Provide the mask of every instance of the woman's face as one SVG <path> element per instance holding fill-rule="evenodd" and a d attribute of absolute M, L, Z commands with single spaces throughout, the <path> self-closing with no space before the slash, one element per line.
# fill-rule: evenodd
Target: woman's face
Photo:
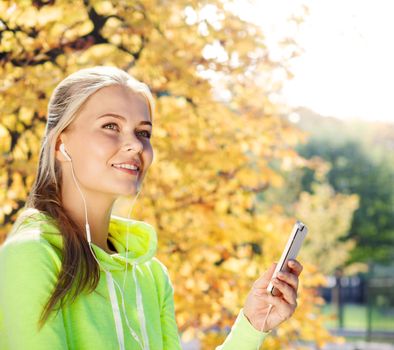
<path fill-rule="evenodd" d="M 150 140 L 152 129 L 148 102 L 145 96 L 136 93 L 127 88 L 119 86 L 109 86 L 101 89 L 91 96 L 80 111 L 75 119 L 61 135 L 66 151 L 71 157 L 75 175 L 80 185 L 89 191 L 108 193 L 115 196 L 135 194 L 139 189 L 146 173 L 153 160 L 153 150 Z M 116 166 L 123 163 L 136 163 L 139 167 L 139 171 L 135 172 L 122 169 Z M 57 158 L 64 160 L 64 156 L 58 151 Z M 60 139 L 58 139 L 57 150 L 60 143 Z"/>

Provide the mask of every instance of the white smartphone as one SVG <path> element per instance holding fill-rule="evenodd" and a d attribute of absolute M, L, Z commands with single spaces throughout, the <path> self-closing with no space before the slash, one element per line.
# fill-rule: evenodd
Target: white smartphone
<path fill-rule="evenodd" d="M 296 258 L 300 249 L 304 239 L 308 231 L 307 226 L 298 220 L 293 227 L 293 229 L 290 235 L 285 248 L 279 261 L 273 274 L 274 278 L 279 271 L 285 271 L 285 272 L 289 271 L 288 265 L 288 261 Z M 266 290 L 274 296 L 277 296 L 281 294 L 273 285 L 271 281 Z"/>

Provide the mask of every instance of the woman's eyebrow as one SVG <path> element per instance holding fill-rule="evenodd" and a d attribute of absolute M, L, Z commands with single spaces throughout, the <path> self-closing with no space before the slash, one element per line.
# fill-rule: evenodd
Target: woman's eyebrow
<path fill-rule="evenodd" d="M 128 120 L 124 117 L 123 116 L 112 113 L 107 113 L 98 117 L 97 119 L 99 119 L 108 116 L 110 116 L 126 121 Z M 144 120 L 140 122 L 140 125 L 148 125 L 152 126 L 152 123 L 150 121 L 146 121 Z"/>

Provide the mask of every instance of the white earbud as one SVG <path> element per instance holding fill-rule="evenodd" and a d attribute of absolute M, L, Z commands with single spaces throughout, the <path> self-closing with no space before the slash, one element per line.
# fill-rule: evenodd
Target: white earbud
<path fill-rule="evenodd" d="M 66 151 L 65 148 L 64 143 L 61 143 L 60 147 L 59 147 L 61 152 L 65 157 L 67 160 L 72 161 L 70 157 Z"/>

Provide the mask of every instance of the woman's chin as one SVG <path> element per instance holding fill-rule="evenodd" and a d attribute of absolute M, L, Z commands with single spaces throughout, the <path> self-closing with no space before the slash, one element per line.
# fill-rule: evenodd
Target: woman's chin
<path fill-rule="evenodd" d="M 121 190 L 119 190 L 118 195 L 119 196 L 127 197 L 134 196 L 135 196 L 140 189 L 140 184 L 136 182 L 132 187 L 125 188 Z"/>

